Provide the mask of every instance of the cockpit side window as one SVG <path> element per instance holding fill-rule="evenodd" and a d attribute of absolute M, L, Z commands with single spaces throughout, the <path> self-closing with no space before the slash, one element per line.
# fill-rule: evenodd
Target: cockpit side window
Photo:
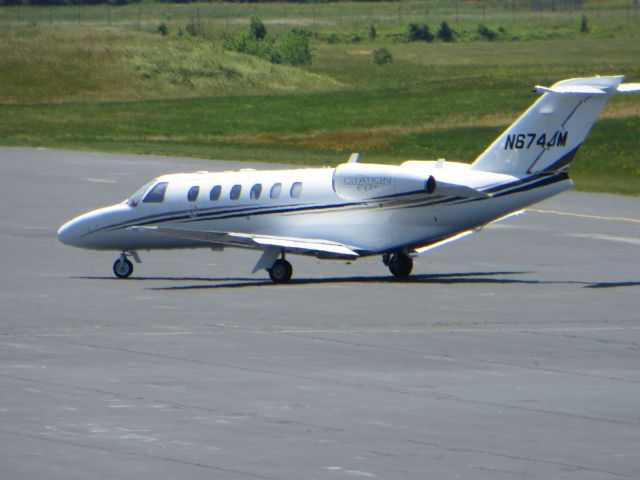
<path fill-rule="evenodd" d="M 164 201 L 167 188 L 169 182 L 160 182 L 153 187 L 149 191 L 144 198 L 143 203 L 161 203 Z"/>
<path fill-rule="evenodd" d="M 198 186 L 192 186 L 189 190 L 187 196 L 188 201 L 193 202 L 197 200 L 199 193 L 200 187 Z"/>

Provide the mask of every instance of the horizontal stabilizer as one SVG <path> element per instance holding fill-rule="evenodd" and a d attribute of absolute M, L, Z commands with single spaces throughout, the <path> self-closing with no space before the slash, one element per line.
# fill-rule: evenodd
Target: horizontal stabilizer
<path fill-rule="evenodd" d="M 212 243 L 218 245 L 253 248 L 277 247 L 284 250 L 296 253 L 345 258 L 354 258 L 360 256 L 353 249 L 345 245 L 320 239 L 310 239 L 229 232 L 206 231 L 174 227 L 154 227 L 129 227 L 133 231 L 145 231 L 168 236 Z"/>
<path fill-rule="evenodd" d="M 640 93 L 640 83 L 621 83 L 617 88 L 618 93 L 624 94 L 631 93 Z"/>
<path fill-rule="evenodd" d="M 588 85 L 559 85 L 550 87 L 536 86 L 534 91 L 541 93 L 552 93 L 568 95 L 604 95 L 607 93 L 600 88 L 594 86 Z"/>

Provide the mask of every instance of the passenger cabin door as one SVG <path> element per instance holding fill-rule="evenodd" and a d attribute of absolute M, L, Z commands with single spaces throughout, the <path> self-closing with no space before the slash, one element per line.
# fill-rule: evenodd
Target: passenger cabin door
<path fill-rule="evenodd" d="M 203 204 L 202 197 L 201 186 L 195 185 L 189 188 L 187 193 L 188 209 L 189 215 L 193 217 L 197 216 L 199 211 Z"/>

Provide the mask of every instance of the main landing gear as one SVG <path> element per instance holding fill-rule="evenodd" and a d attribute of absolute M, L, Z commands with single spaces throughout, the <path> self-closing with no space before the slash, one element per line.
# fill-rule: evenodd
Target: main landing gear
<path fill-rule="evenodd" d="M 116 276 L 121 279 L 126 279 L 132 274 L 134 269 L 133 264 L 127 257 L 127 253 L 123 252 L 113 265 L 113 271 Z M 140 257 L 138 256 L 137 252 L 130 252 L 130 254 L 134 259 L 136 263 L 141 263 Z"/>
<path fill-rule="evenodd" d="M 275 283 L 287 283 L 291 279 L 293 271 L 292 265 L 288 261 L 283 258 L 279 258 L 281 259 L 276 260 L 270 269 L 267 269 L 271 280 Z"/>
<path fill-rule="evenodd" d="M 407 253 L 396 253 L 394 254 L 387 254 L 383 255 L 383 262 L 389 269 L 392 274 L 397 278 L 407 278 L 410 276 L 413 266 L 413 260 Z"/>

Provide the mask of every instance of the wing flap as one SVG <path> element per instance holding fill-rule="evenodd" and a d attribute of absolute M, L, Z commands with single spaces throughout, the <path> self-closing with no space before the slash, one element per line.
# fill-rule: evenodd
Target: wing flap
<path fill-rule="evenodd" d="M 360 256 L 353 248 L 339 243 L 320 239 L 311 239 L 230 232 L 205 231 L 173 227 L 130 227 L 134 231 L 146 231 L 158 234 L 222 245 L 250 248 L 261 248 L 276 247 L 290 252 L 315 255 L 354 258 Z"/>
<path fill-rule="evenodd" d="M 272 237 L 256 237 L 252 240 L 259 245 L 268 246 L 281 247 L 286 250 L 293 251 L 299 250 L 304 251 L 319 252 L 328 253 L 340 256 L 358 257 L 358 254 L 348 247 L 340 244 L 323 242 L 319 240 L 305 240 L 288 238 Z"/>

